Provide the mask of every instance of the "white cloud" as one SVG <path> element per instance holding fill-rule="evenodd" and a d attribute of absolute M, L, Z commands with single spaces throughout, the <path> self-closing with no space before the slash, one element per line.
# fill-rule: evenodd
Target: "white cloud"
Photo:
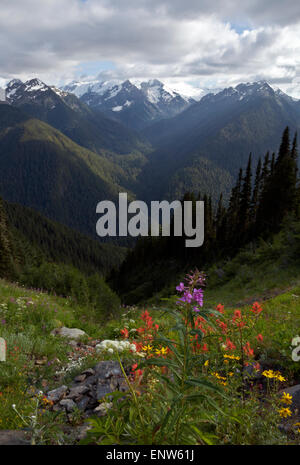
<path fill-rule="evenodd" d="M 84 63 L 109 61 L 115 64 L 115 69 L 103 73 L 107 76 L 134 78 L 156 77 L 181 86 L 193 93 L 193 88 L 220 87 L 248 80 L 266 79 L 293 93 L 299 89 L 300 73 L 300 3 L 293 0 L 252 1 L 222 0 L 191 0 L 184 2 L 176 0 L 88 0 L 84 2 L 78 0 L 2 0 L 0 10 L 0 80 L 15 77 L 23 79 L 37 75 L 46 82 L 57 83 L 70 80 L 76 75 L 78 67 L 84 68 Z M 237 33 L 239 23 L 245 29 L 243 33 Z"/>

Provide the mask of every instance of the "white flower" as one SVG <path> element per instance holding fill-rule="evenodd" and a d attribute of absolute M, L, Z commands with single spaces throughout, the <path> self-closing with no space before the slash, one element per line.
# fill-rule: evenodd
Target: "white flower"
<path fill-rule="evenodd" d="M 101 342 L 102 343 L 96 345 L 96 350 L 99 352 L 107 352 L 111 354 L 114 353 L 121 353 L 127 351 L 129 351 L 136 352 L 136 348 L 134 344 L 132 344 L 128 341 L 110 340 L 105 340 Z"/>
<path fill-rule="evenodd" d="M 12 408 L 15 409 L 16 407 L 16 405 L 14 404 L 12 404 Z"/>
<path fill-rule="evenodd" d="M 140 357 L 146 357 L 146 353 L 142 352 L 136 352 L 136 355 Z"/>

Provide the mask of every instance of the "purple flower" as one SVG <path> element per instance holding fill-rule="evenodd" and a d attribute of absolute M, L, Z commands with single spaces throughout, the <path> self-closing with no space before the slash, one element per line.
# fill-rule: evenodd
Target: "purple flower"
<path fill-rule="evenodd" d="M 184 293 L 183 298 L 182 296 L 179 300 L 186 303 L 191 303 L 193 297 L 192 296 L 188 290 L 187 289 Z"/>
<path fill-rule="evenodd" d="M 200 305 L 202 308 L 203 304 L 203 290 L 201 289 L 194 289 L 193 292 L 193 300 L 195 300 L 199 306 Z"/>
<path fill-rule="evenodd" d="M 5 325 L 6 324 L 6 320 L 4 319 L 2 319 L 1 322 L 2 325 Z"/>
<path fill-rule="evenodd" d="M 193 311 L 198 312 L 200 312 L 200 309 L 197 307 L 193 307 Z"/>
<path fill-rule="evenodd" d="M 176 285 L 176 290 L 180 292 L 183 292 L 185 288 L 184 283 L 181 282 L 177 287 Z"/>

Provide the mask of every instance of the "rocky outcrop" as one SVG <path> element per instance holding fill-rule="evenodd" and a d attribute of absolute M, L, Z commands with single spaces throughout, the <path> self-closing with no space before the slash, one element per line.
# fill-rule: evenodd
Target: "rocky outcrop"
<path fill-rule="evenodd" d="M 47 398 L 54 403 L 53 408 L 55 411 L 64 410 L 69 414 L 76 408 L 80 409 L 86 417 L 94 415 L 103 416 L 111 406 L 109 395 L 116 391 L 127 391 L 127 385 L 117 361 L 101 361 L 94 368 L 90 368 L 84 371 L 79 375 L 74 378 L 73 384 L 69 387 L 63 385 L 58 388 L 48 392 Z"/>

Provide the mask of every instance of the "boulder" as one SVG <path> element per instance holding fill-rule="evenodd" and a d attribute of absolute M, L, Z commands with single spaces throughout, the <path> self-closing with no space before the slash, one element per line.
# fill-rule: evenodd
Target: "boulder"
<path fill-rule="evenodd" d="M 107 384 L 103 384 L 103 383 L 100 379 L 97 385 L 96 396 L 96 397 L 99 402 L 105 395 L 110 394 L 115 391 Z"/>
<path fill-rule="evenodd" d="M 49 400 L 55 403 L 59 402 L 64 396 L 68 390 L 68 387 L 64 385 L 60 386 L 60 387 L 48 392 L 47 397 Z"/>
<path fill-rule="evenodd" d="M 51 333 L 55 335 L 61 335 L 59 336 L 65 337 L 74 341 L 76 341 L 80 339 L 82 337 L 87 335 L 83 330 L 76 328 L 71 328 L 64 327 L 56 329 Z"/>
<path fill-rule="evenodd" d="M 111 403 L 109 403 L 103 402 L 94 409 L 94 412 L 99 416 L 103 416 L 107 414 L 108 410 L 112 408 L 113 404 Z"/>
<path fill-rule="evenodd" d="M 90 401 L 90 397 L 88 396 L 84 396 L 77 402 L 77 406 L 80 410 L 85 411 L 87 408 Z"/>
<path fill-rule="evenodd" d="M 71 387 L 70 391 L 66 397 L 66 398 L 71 399 L 75 399 L 81 396 L 89 391 L 89 387 L 83 384 L 75 387 Z"/>
<path fill-rule="evenodd" d="M 71 399 L 64 399 L 60 401 L 59 405 L 65 409 L 69 413 L 73 411 L 76 407 L 76 403 Z"/>

